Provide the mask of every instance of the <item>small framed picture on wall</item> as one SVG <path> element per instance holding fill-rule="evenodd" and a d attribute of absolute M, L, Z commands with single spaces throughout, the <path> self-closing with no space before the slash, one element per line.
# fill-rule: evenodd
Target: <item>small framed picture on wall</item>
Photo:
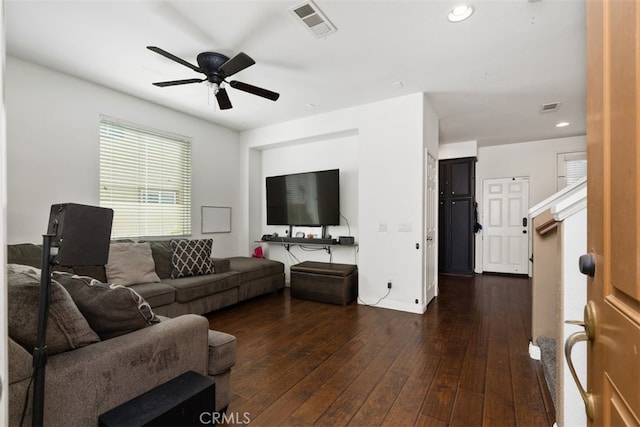
<path fill-rule="evenodd" d="M 202 234 L 221 233 L 231 233 L 231 207 L 201 206 Z"/>

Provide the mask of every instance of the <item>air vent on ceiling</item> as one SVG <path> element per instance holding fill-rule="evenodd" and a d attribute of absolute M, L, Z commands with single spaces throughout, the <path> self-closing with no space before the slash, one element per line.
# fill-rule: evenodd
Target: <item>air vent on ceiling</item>
<path fill-rule="evenodd" d="M 336 31 L 335 27 L 312 1 L 309 0 L 289 9 L 299 21 L 314 34 L 316 38 L 324 37 Z"/>
<path fill-rule="evenodd" d="M 542 105 L 540 111 L 541 113 L 554 112 L 558 110 L 560 105 L 560 102 L 553 102 L 551 103 L 547 103 Z"/>

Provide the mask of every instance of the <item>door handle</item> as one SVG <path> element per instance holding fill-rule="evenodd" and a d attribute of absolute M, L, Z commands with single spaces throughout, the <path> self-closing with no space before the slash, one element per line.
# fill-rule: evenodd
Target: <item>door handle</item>
<path fill-rule="evenodd" d="M 528 222 L 528 218 L 527 217 L 523 217 L 522 220 L 522 225 L 523 227 L 527 227 Z"/>
<path fill-rule="evenodd" d="M 590 300 L 585 307 L 584 312 L 584 322 L 568 320 L 564 323 L 582 326 L 584 330 L 571 334 L 567 339 L 564 346 L 565 356 L 570 372 L 581 396 L 584 402 L 587 417 L 592 421 L 594 420 L 595 403 L 593 394 L 587 392 L 581 383 L 576 373 L 573 363 L 571 355 L 573 347 L 578 343 L 584 341 L 593 341 L 595 338 L 595 304 Z"/>

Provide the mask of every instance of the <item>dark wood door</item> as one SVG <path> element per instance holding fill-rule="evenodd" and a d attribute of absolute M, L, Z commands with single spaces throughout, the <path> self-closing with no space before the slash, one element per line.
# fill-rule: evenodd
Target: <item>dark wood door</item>
<path fill-rule="evenodd" d="M 474 225 L 475 179 L 475 158 L 463 158 L 461 159 L 444 160 L 439 163 L 440 192 L 439 209 L 439 272 L 444 273 L 466 275 L 472 275 L 474 268 L 474 248 L 475 244 Z"/>
<path fill-rule="evenodd" d="M 595 269 L 587 281 L 588 317 L 593 320 L 584 339 L 589 339 L 587 361 L 587 386 L 582 395 L 588 404 L 589 426 L 638 425 L 640 418 L 640 116 L 640 83 L 638 69 L 640 65 L 640 47 L 638 36 L 640 29 L 640 4 L 636 1 L 624 0 L 587 1 L 587 78 L 588 224 L 588 250 L 595 263 Z M 584 263 L 583 272 L 588 272 Z"/>

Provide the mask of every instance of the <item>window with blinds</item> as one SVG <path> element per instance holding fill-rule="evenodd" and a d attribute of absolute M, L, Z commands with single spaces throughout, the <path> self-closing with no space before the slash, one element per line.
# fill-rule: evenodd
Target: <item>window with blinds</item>
<path fill-rule="evenodd" d="M 574 152 L 570 153 L 561 153 L 557 154 L 558 172 L 557 189 L 560 190 L 575 183 L 587 175 L 587 156 L 586 152 Z"/>
<path fill-rule="evenodd" d="M 112 231 L 112 238 L 133 237 L 178 236 L 191 235 L 191 142 L 189 138 L 147 129 L 114 119 L 102 117 L 100 123 L 100 206 L 112 208 L 114 212 Z"/>

